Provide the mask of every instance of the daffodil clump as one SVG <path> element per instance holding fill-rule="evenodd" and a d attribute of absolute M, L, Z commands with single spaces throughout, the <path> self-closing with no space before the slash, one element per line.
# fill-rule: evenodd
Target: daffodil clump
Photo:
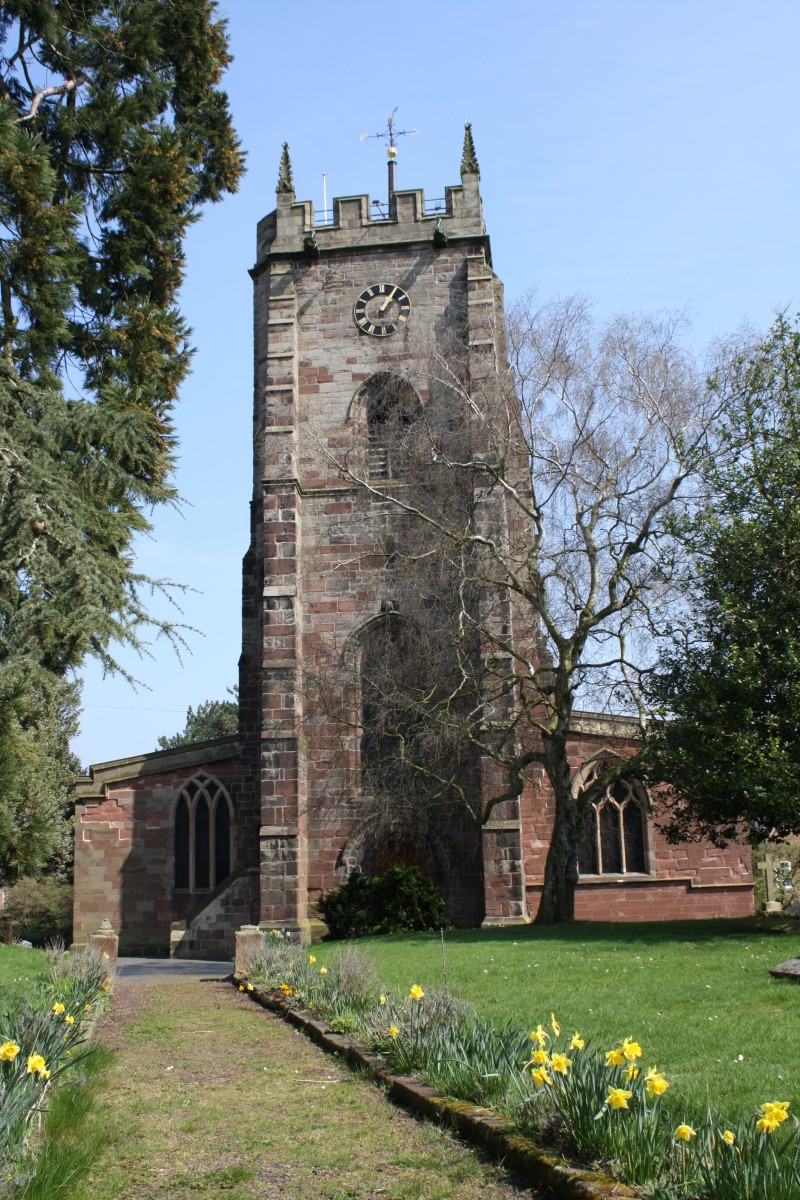
<path fill-rule="evenodd" d="M 111 986 L 109 964 L 93 953 L 87 951 L 79 954 L 51 956 L 50 978 L 47 983 L 3 997 L 0 1007 L 0 1159 L 20 1163 L 27 1151 L 27 1133 L 33 1119 L 41 1109 L 45 1095 L 63 1073 L 73 1067 L 85 1054 L 85 1025 L 95 1007 L 103 1002 Z"/>
<path fill-rule="evenodd" d="M 265 983 L 289 1003 L 323 1016 L 334 1030 L 350 1034 L 382 1055 L 395 1073 L 416 1075 L 449 1096 L 497 1109 L 539 1140 L 554 1138 L 579 1161 L 602 1164 L 625 1183 L 644 1186 L 648 1194 L 692 1200 L 800 1200 L 800 1123 L 793 1118 L 789 1100 L 766 1101 L 749 1121 L 732 1126 L 713 1113 L 691 1110 L 674 1095 L 667 1070 L 649 1058 L 646 1048 L 631 1031 L 611 1046 L 593 1046 L 586 1032 L 561 1023 L 554 1012 L 529 1031 L 510 1024 L 497 1028 L 452 994 L 411 980 L 406 990 L 396 995 L 379 983 L 368 961 L 348 948 L 329 972 L 317 964 L 316 956 L 287 940 L 270 940 L 253 964 L 244 991 L 256 981 Z"/>
<path fill-rule="evenodd" d="M 628 1035 L 609 1048 L 592 1049 L 580 1032 L 561 1038 L 559 1025 L 553 1013 L 548 1024 L 539 1024 L 530 1034 L 531 1052 L 522 1069 L 529 1082 L 529 1096 L 519 1107 L 519 1122 L 528 1132 L 556 1131 L 572 1145 L 576 1157 L 589 1162 L 603 1162 L 627 1183 L 647 1186 L 654 1194 L 713 1200 L 789 1200 L 800 1197 L 800 1123 L 789 1118 L 790 1101 L 765 1102 L 751 1120 L 732 1128 L 711 1112 L 690 1114 L 671 1093 L 668 1076 L 655 1063 L 646 1067 L 643 1045 Z"/>
<path fill-rule="evenodd" d="M 380 988 L 373 968 L 360 956 L 347 949 L 341 954 L 337 963 L 330 968 L 318 962 L 317 956 L 300 945 L 287 934 L 270 930 L 261 949 L 249 959 L 247 981 L 239 984 L 240 990 L 252 989 L 254 984 L 262 984 L 277 993 L 280 998 L 291 1005 L 327 1017 L 332 1028 L 340 1032 L 354 1033 L 359 1017 L 370 1011 L 377 1005 Z"/>

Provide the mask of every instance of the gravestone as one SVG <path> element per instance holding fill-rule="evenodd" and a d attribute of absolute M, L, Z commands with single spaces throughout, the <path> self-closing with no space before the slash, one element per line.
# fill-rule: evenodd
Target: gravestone
<path fill-rule="evenodd" d="M 757 869 L 763 873 L 765 881 L 766 898 L 765 911 L 768 914 L 782 913 L 782 904 L 776 898 L 775 869 L 775 859 L 768 853 L 763 860 L 757 864 Z"/>
<path fill-rule="evenodd" d="M 776 978 L 789 979 L 800 983 L 800 958 L 793 958 L 769 970 L 770 975 Z"/>

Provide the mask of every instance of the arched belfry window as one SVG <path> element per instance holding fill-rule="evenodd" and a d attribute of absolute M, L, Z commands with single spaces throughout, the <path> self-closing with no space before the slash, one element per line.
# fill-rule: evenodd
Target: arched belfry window
<path fill-rule="evenodd" d="M 579 872 L 584 875 L 647 873 L 647 802 L 643 789 L 635 780 L 619 779 L 610 785 L 599 799 L 589 806 L 585 818 L 583 843 L 579 863 Z M 596 767 L 588 779 L 596 776 L 602 768 Z"/>
<path fill-rule="evenodd" d="M 417 393 L 408 381 L 390 372 L 379 372 L 368 379 L 361 389 L 360 396 L 366 412 L 368 445 L 369 476 L 374 479 L 397 478 L 407 474 L 410 463 L 412 429 L 421 411 L 421 404 Z"/>
<path fill-rule="evenodd" d="M 231 873 L 232 806 L 228 794 L 218 781 L 203 775 L 197 775 L 183 786 L 178 796 L 174 811 L 174 887 L 179 890 L 204 891 L 213 889 Z"/>

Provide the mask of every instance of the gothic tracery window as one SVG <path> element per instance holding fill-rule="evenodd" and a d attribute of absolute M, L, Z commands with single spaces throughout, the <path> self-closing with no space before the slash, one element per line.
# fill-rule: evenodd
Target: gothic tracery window
<path fill-rule="evenodd" d="M 579 863 L 580 875 L 647 873 L 646 833 L 647 829 L 647 812 L 646 801 L 640 788 L 633 780 L 621 779 L 610 785 L 602 797 L 588 808 L 585 819 L 583 843 Z"/>
<path fill-rule="evenodd" d="M 232 819 L 231 802 L 225 790 L 218 781 L 203 775 L 197 775 L 183 786 L 179 794 L 174 811 L 174 885 L 177 890 L 203 891 L 213 889 L 229 875 L 231 870 L 231 831 Z"/>
<path fill-rule="evenodd" d="M 369 478 L 377 479 L 398 478 L 406 474 L 410 460 L 412 428 L 420 412 L 420 401 L 413 387 L 405 380 L 389 372 L 379 372 L 366 381 L 361 393 L 366 410 L 368 445 Z"/>

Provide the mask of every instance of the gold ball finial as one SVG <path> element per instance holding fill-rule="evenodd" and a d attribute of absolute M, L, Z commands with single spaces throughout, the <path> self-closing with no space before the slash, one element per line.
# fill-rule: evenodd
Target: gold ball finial
<path fill-rule="evenodd" d="M 387 149 L 387 158 L 391 161 L 395 161 L 397 154 L 395 146 L 389 146 Z"/>

